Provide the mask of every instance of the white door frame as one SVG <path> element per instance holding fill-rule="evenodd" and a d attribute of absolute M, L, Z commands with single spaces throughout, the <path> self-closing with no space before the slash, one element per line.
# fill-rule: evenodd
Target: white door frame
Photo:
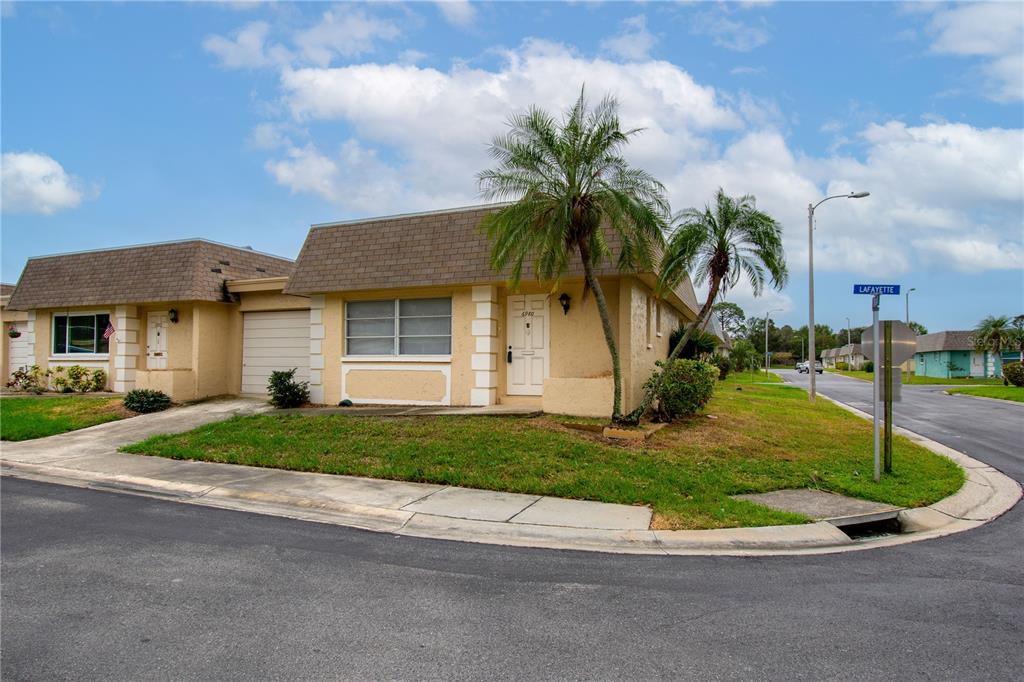
<path fill-rule="evenodd" d="M 539 299 L 543 301 L 545 313 L 545 320 L 543 334 L 543 342 L 545 350 L 543 374 L 543 379 L 550 377 L 550 364 L 551 348 L 550 337 L 551 317 L 550 294 L 510 294 L 506 301 L 506 347 L 504 355 L 506 359 L 506 395 L 543 395 L 543 384 L 538 392 L 528 392 L 515 389 L 510 380 L 512 364 L 507 362 L 507 354 L 511 349 L 511 341 L 514 315 L 511 302 L 516 299 L 522 299 L 525 303 L 531 299 Z"/>
<path fill-rule="evenodd" d="M 169 316 L 167 312 L 154 312 L 147 313 L 147 336 L 146 340 L 147 360 L 147 370 L 167 370 L 169 349 L 168 342 Z M 153 334 L 154 330 L 153 322 L 162 319 L 163 324 L 161 326 L 163 331 L 162 340 L 163 350 L 153 350 L 154 338 Z"/>

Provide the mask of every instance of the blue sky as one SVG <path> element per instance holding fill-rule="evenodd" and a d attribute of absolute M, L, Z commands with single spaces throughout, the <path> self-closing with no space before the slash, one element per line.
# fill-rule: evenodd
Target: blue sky
<path fill-rule="evenodd" d="M 568 105 L 583 82 L 595 97 L 610 91 L 620 98 L 625 125 L 646 127 L 627 154 L 666 183 L 674 209 L 704 204 L 719 185 L 731 194 L 750 193 L 785 225 L 791 283 L 757 300 L 743 287 L 729 295 L 751 315 L 782 308 L 773 318 L 797 326 L 806 322 L 806 206 L 829 193 L 869 190 L 870 199 L 830 201 L 819 209 L 815 241 L 817 320 L 837 328 L 869 320 L 868 300 L 850 294 L 854 282 L 894 282 L 915 288 L 911 315 L 932 330 L 972 327 L 983 315 L 1024 313 L 1024 6 L 1019 3 L 961 4 L 837 3 L 409 3 L 405 4 L 59 3 L 2 3 L 2 280 L 14 281 L 29 255 L 201 236 L 295 257 L 310 223 L 478 203 L 473 175 L 488 164 L 484 146 L 510 113 L 535 103 L 555 111 Z M 884 301 L 883 317 L 903 317 L 903 298 Z"/>

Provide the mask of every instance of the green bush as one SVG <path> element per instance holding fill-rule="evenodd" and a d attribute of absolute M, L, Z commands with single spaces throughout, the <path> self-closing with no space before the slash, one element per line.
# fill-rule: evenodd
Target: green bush
<path fill-rule="evenodd" d="M 1020 362 L 1012 362 L 1010 363 L 1004 364 L 1002 370 L 1004 378 L 1015 386 L 1020 387 L 1024 387 L 1024 365 Z"/>
<path fill-rule="evenodd" d="M 123 403 L 126 408 L 132 411 L 140 413 L 148 413 L 160 411 L 167 409 L 171 403 L 170 397 L 160 391 L 147 389 L 133 389 L 126 394 Z"/>
<path fill-rule="evenodd" d="M 862 371 L 868 373 L 873 373 L 874 366 L 872 361 L 867 361 L 863 364 Z"/>
<path fill-rule="evenodd" d="M 73 392 L 86 392 L 91 386 L 91 375 L 89 370 L 84 367 L 78 365 L 74 365 L 67 368 L 67 387 Z"/>
<path fill-rule="evenodd" d="M 835 366 L 837 370 L 844 371 L 849 370 L 849 363 L 841 361 L 837 361 Z"/>
<path fill-rule="evenodd" d="M 104 370 L 100 369 L 95 369 L 91 374 L 89 382 L 88 390 L 96 392 L 100 392 L 106 390 L 106 384 L 107 376 Z"/>
<path fill-rule="evenodd" d="M 294 377 L 296 368 L 285 371 L 272 371 L 268 384 L 268 389 L 271 404 L 278 408 L 291 408 L 300 406 L 308 402 L 309 398 L 308 382 L 297 382 Z"/>
<path fill-rule="evenodd" d="M 41 394 L 47 389 L 48 379 L 52 372 L 41 370 L 37 364 L 30 366 L 24 366 L 19 368 L 11 374 L 11 379 L 6 383 L 6 387 L 16 390 L 37 394 Z"/>
<path fill-rule="evenodd" d="M 732 364 L 730 359 L 716 352 L 711 358 L 713 364 L 718 368 L 719 372 L 718 376 L 719 380 L 725 380 L 730 372 Z"/>
<path fill-rule="evenodd" d="M 700 361 L 685 359 L 677 359 L 671 366 L 657 394 L 659 419 L 663 421 L 671 421 L 677 418 L 694 414 L 708 403 L 712 396 L 719 371 L 717 367 Z M 652 386 L 665 363 L 659 360 L 654 374 L 645 385 L 645 389 Z"/>

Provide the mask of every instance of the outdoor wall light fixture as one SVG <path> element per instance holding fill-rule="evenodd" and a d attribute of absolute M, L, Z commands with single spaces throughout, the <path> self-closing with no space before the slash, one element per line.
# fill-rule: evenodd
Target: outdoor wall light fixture
<path fill-rule="evenodd" d="M 559 297 L 558 300 L 562 307 L 564 314 L 567 315 L 570 308 L 570 303 L 571 299 L 569 295 L 563 292 Z"/>
<path fill-rule="evenodd" d="M 171 308 L 168 312 L 168 318 L 171 323 L 178 323 L 179 319 L 178 312 L 176 308 Z"/>

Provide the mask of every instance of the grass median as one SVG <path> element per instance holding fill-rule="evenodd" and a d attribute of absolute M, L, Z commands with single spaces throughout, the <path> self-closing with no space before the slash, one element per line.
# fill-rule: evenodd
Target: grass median
<path fill-rule="evenodd" d="M 135 415 L 123 407 L 121 397 L 99 396 L 33 397 L 6 396 L 0 399 L 0 439 L 7 441 L 20 441 L 58 434 L 121 419 Z"/>
<path fill-rule="evenodd" d="M 905 373 L 903 383 L 907 385 L 981 385 L 1002 386 L 1003 382 L 1002 378 L 990 377 L 985 378 L 975 377 L 944 378 L 925 376 L 919 376 L 911 373 L 908 380 Z M 829 369 L 825 371 L 873 383 L 873 373 L 857 370 L 839 370 Z"/>
<path fill-rule="evenodd" d="M 655 512 L 653 527 L 674 529 L 772 525 L 808 521 L 804 516 L 776 511 L 729 497 L 735 494 L 804 487 L 823 489 L 903 506 L 927 505 L 955 492 L 962 483 L 962 471 L 950 461 L 897 436 L 895 447 L 895 472 L 877 484 L 872 481 L 872 444 L 870 424 L 827 402 L 811 405 L 804 390 L 782 384 L 752 383 L 743 375 L 721 382 L 706 413 L 663 429 L 642 445 L 622 446 L 565 425 L 566 418 L 547 416 L 532 418 L 456 416 L 426 417 L 370 417 L 339 415 L 260 415 L 235 418 L 178 435 L 158 436 L 124 448 L 124 452 L 305 471 L 352 475 L 629 504 L 649 504 Z"/>
<path fill-rule="evenodd" d="M 970 395 L 1002 400 L 1020 402 L 1024 402 L 1024 387 L 1010 386 L 982 386 L 978 387 L 965 387 L 950 389 L 949 393 Z"/>

